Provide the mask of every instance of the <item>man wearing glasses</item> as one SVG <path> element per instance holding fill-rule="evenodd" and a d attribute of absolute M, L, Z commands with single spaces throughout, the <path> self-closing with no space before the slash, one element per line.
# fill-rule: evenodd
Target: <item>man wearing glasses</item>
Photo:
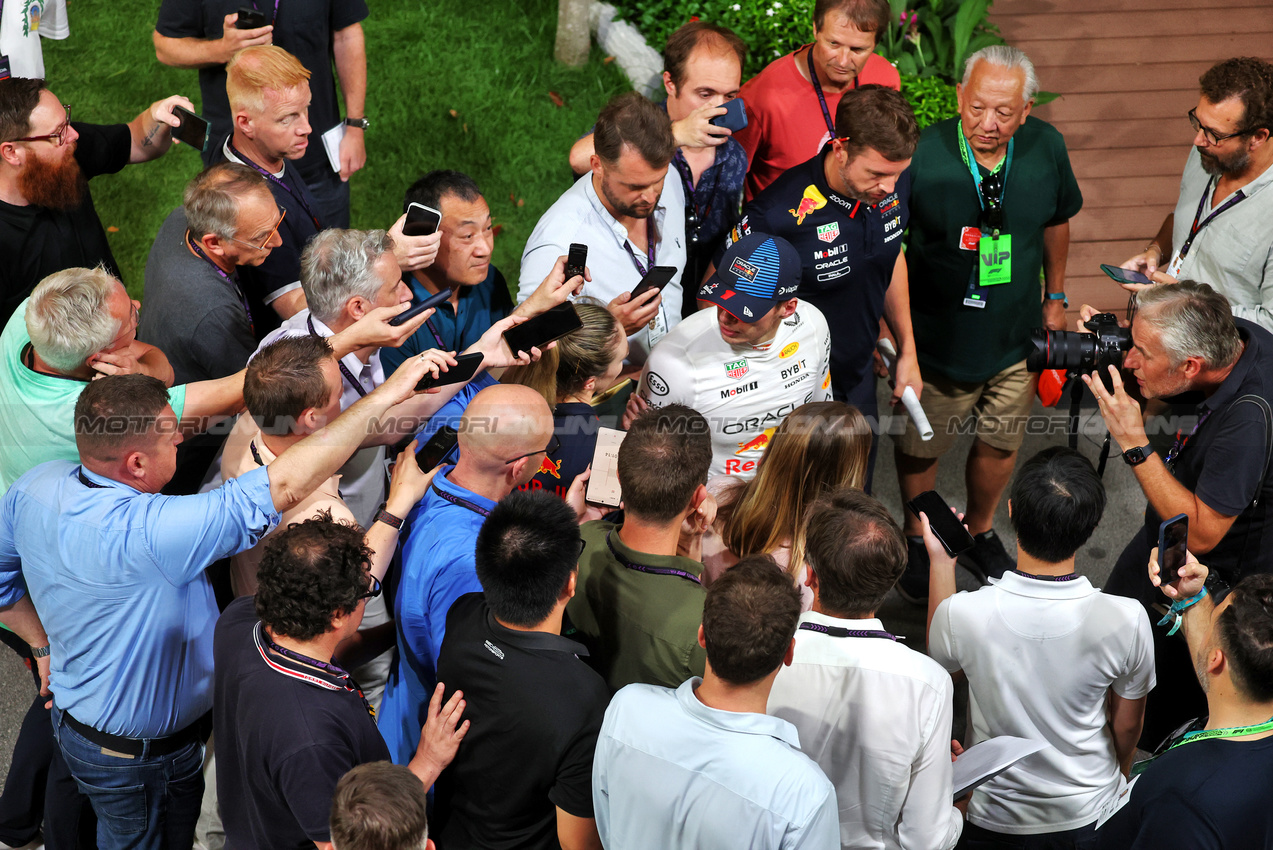
<path fill-rule="evenodd" d="M 1273 286 L 1267 284 L 1273 273 L 1273 230 L 1267 225 L 1273 215 L 1273 192 L 1265 191 L 1273 182 L 1273 145 L 1269 142 L 1273 122 L 1273 65 L 1258 58 L 1240 57 L 1224 61 L 1201 75 L 1199 104 L 1187 114 L 1195 135 L 1183 172 L 1178 203 L 1144 251 L 1123 263 L 1123 267 L 1144 273 L 1155 283 L 1173 283 L 1182 278 L 1208 282 L 1231 301 L 1234 315 L 1273 329 Z M 1124 284 L 1125 289 L 1136 291 L 1146 285 Z"/>
<path fill-rule="evenodd" d="M 71 123 L 71 106 L 64 104 L 37 79 L 11 78 L 0 81 L 0 190 L 0 255 L 6 258 L 0 269 L 0 323 L 4 323 L 40 280 L 57 271 L 75 267 L 91 268 L 101 265 L 118 279 L 119 272 L 86 182 L 99 175 L 117 172 L 127 164 L 149 161 L 162 155 L 171 146 L 170 128 L 179 124 L 171 109 L 177 104 L 193 110 L 192 104 L 184 97 L 172 96 L 155 103 L 127 124 L 107 125 Z"/>
<path fill-rule="evenodd" d="M 971 414 L 976 420 L 976 436 L 965 468 L 968 491 L 965 522 L 978 544 L 959 561 L 983 582 L 1015 566 L 993 529 L 994 514 L 1013 470 L 1037 384 L 1024 366 L 1032 327 L 1065 328 L 1064 276 L 1069 242 L 1069 220 L 1081 209 L 1082 197 L 1061 135 L 1050 125 L 1029 115 L 1038 84 L 1032 62 L 1017 48 L 993 46 L 969 56 L 958 93 L 959 116 L 925 128 L 916 151 L 907 262 L 910 269 L 910 305 L 919 360 L 926 382 L 923 403 L 935 436 L 922 442 L 910 420 L 894 448 L 901 490 L 907 500 L 935 487 L 938 460 L 954 443 L 957 425 Z M 897 587 L 912 602 L 927 598 L 928 562 L 917 517 L 908 512 L 905 525 L 908 542 L 908 567 Z"/>

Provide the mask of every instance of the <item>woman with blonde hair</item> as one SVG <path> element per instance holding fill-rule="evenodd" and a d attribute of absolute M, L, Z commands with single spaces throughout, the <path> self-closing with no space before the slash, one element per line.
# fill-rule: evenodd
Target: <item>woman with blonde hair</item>
<path fill-rule="evenodd" d="M 707 485 L 719 504 L 714 526 L 703 538 L 704 575 L 710 582 L 747 555 L 770 554 L 799 582 L 807 610 L 813 595 L 804 585 L 804 550 L 802 532 L 805 511 L 821 496 L 846 485 L 861 489 L 865 482 L 872 435 L 868 424 L 858 409 L 837 401 L 806 403 L 787 416 L 776 428 L 759 463 L 755 477 L 748 481 L 725 475 L 714 479 Z"/>
<path fill-rule="evenodd" d="M 621 326 L 603 305 L 590 299 L 580 299 L 574 303 L 582 326 L 559 339 L 537 362 L 507 369 L 500 382 L 526 385 L 541 394 L 553 409 L 555 434 L 560 444 L 559 449 L 543 458 L 539 472 L 520 489 L 544 489 L 564 497 L 574 479 L 585 471 L 593 458 L 597 429 L 603 424 L 591 407 L 593 396 L 609 388 L 621 371 L 628 352 L 627 338 Z"/>

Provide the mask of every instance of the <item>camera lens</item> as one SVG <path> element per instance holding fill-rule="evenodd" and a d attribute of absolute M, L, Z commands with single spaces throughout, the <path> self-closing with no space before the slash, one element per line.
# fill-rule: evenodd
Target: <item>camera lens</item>
<path fill-rule="evenodd" d="M 1098 339 L 1095 335 L 1064 331 L 1051 331 L 1041 328 L 1031 330 L 1032 349 L 1027 356 L 1027 369 L 1036 373 L 1048 369 L 1079 370 L 1083 371 L 1090 370 L 1096 361 Z"/>

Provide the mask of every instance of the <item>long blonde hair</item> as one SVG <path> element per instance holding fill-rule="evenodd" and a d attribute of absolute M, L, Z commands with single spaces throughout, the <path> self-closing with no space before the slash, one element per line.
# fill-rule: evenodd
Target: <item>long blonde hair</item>
<path fill-rule="evenodd" d="M 500 383 L 525 385 L 541 394 L 552 408 L 568 396 L 580 391 L 589 378 L 603 376 L 610 367 L 621 330 L 617 321 L 604 305 L 590 299 L 580 299 L 574 306 L 583 326 L 558 339 L 555 347 L 546 351 L 538 362 L 507 368 Z"/>
<path fill-rule="evenodd" d="M 805 510 L 821 496 L 847 485 L 861 489 L 865 483 L 872 435 L 868 423 L 856 408 L 838 401 L 805 403 L 782 421 L 773 434 L 758 465 L 757 475 L 750 481 L 736 484 L 723 493 L 717 521 L 725 547 L 738 557 L 773 552 L 790 539 L 789 571 L 795 575 L 803 563 L 804 543 L 801 531 Z"/>

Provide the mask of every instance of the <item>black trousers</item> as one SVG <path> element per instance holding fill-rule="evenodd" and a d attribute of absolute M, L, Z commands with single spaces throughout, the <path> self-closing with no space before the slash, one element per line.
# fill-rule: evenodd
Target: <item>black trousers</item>
<path fill-rule="evenodd" d="M 1095 850 L 1099 841 L 1094 824 L 1066 831 L 1028 835 L 1017 835 L 997 833 L 966 822 L 956 850 Z"/>

